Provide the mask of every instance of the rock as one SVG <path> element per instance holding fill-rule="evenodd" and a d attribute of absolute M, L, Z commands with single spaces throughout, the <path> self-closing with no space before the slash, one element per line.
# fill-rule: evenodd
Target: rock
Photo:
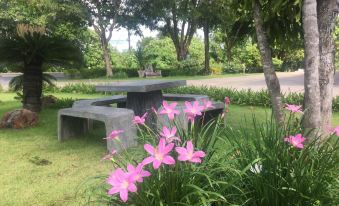
<path fill-rule="evenodd" d="M 55 96 L 51 95 L 47 95 L 49 96 L 45 96 L 41 98 L 41 102 L 43 107 L 48 107 L 54 105 L 57 101 L 58 100 Z"/>
<path fill-rule="evenodd" d="M 38 114 L 29 110 L 23 109 L 19 109 L 9 112 L 7 112 L 3 117 L 0 122 L 0 128 L 9 128 L 20 129 L 35 126 L 38 122 L 39 121 Z"/>

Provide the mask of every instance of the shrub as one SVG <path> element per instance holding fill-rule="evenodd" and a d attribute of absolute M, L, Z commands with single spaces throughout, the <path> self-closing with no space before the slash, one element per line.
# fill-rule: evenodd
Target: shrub
<path fill-rule="evenodd" d="M 128 76 L 126 72 L 120 71 L 116 71 L 118 72 L 115 72 L 112 78 L 115 79 L 123 79 L 128 78 Z"/>
<path fill-rule="evenodd" d="M 56 103 L 51 105 L 50 107 L 49 105 L 49 108 L 60 109 L 64 108 L 68 108 L 72 107 L 73 103 L 77 100 L 70 98 L 59 98 L 61 99 L 57 99 Z"/>
<path fill-rule="evenodd" d="M 203 69 L 203 65 L 199 64 L 198 62 L 193 59 L 186 59 L 188 60 L 184 60 L 178 63 L 178 66 L 176 70 L 176 73 L 180 75 L 185 75 L 192 76 L 197 75 L 202 73 Z"/>
<path fill-rule="evenodd" d="M 94 78 L 105 77 L 106 75 L 106 71 L 103 67 L 102 69 L 89 69 L 81 70 L 81 72 L 80 73 L 82 78 Z M 118 73 L 124 72 L 128 77 L 138 77 L 138 73 L 136 68 L 113 68 L 113 75 L 115 75 Z"/>
<path fill-rule="evenodd" d="M 204 87 L 188 86 L 186 87 L 173 88 L 163 91 L 168 93 L 189 94 L 196 94 L 207 95 L 211 98 L 218 101 L 223 101 L 225 96 L 231 97 L 233 104 L 241 105 L 258 106 L 262 106 L 267 107 L 271 106 L 270 96 L 267 90 L 256 91 L 248 90 L 239 90 L 228 88 Z M 73 93 L 92 94 L 99 93 L 95 91 L 95 85 L 88 84 L 84 83 L 74 83 L 72 84 L 68 84 L 62 87 L 53 87 L 45 86 L 44 89 L 45 92 L 56 92 Z M 302 105 L 304 96 L 300 93 L 289 93 L 287 94 L 283 94 L 282 97 L 283 103 L 287 103 L 291 104 Z M 339 97 L 335 97 L 333 100 L 333 111 L 339 111 Z M 107 94 L 117 94 L 112 92 Z M 169 70 L 165 70 L 165 75 L 167 71 Z"/>

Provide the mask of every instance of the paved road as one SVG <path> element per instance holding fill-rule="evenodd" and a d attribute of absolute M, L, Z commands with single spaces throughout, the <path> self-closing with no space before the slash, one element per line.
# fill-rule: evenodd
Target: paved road
<path fill-rule="evenodd" d="M 188 85 L 202 86 L 203 85 L 207 86 L 222 87 L 233 88 L 238 89 L 249 89 L 257 91 L 263 89 L 267 89 L 263 74 L 259 74 L 257 75 L 251 75 L 238 77 L 222 78 L 218 78 L 199 80 L 188 80 Z M 294 92 L 304 92 L 304 76 L 303 72 L 291 72 L 289 73 L 277 73 L 280 82 L 282 93 Z M 339 73 L 336 73 L 335 77 L 334 90 L 333 89 L 334 95 L 339 96 Z"/>

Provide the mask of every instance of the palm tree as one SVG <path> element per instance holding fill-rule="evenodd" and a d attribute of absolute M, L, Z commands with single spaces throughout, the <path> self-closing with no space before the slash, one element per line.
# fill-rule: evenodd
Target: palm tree
<path fill-rule="evenodd" d="M 6 37 L 0 38 L 0 63 L 16 67 L 23 73 L 22 83 L 23 89 L 23 108 L 36 112 L 41 111 L 42 81 L 43 83 L 43 70 L 49 67 L 47 65 L 53 65 L 65 67 L 73 67 L 79 65 L 82 61 L 83 56 L 79 45 L 75 42 L 50 35 L 46 29 L 42 27 L 23 25 L 18 25 L 16 35 L 12 37 Z"/>

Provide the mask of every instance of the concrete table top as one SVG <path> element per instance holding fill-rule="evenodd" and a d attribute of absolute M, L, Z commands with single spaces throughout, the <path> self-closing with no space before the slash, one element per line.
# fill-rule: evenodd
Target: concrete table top
<path fill-rule="evenodd" d="M 102 91 L 106 92 L 110 91 L 131 92 L 147 92 L 163 90 L 163 89 L 175 87 L 184 86 L 186 85 L 186 80 L 138 80 L 134 81 L 124 81 L 120 82 L 108 83 L 101 84 L 96 86 L 96 91 Z"/>

